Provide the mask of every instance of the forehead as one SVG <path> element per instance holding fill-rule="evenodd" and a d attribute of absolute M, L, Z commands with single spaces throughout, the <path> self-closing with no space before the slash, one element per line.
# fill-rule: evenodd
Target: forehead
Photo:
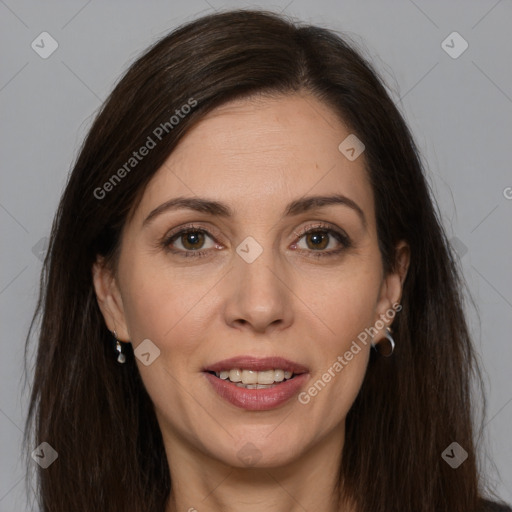
<path fill-rule="evenodd" d="M 150 182 L 139 205 L 140 215 L 145 215 L 154 207 L 176 196 L 194 196 L 209 197 L 230 205 L 240 216 L 282 211 L 282 206 L 301 196 L 340 193 L 357 202 L 367 213 L 369 218 L 373 218 L 373 196 L 365 168 L 364 153 L 354 161 L 348 160 L 337 147 L 351 132 L 339 117 L 328 106 L 309 95 L 295 95 L 268 97 L 254 97 L 234 101 L 217 108 L 208 114 L 187 133 Z"/>

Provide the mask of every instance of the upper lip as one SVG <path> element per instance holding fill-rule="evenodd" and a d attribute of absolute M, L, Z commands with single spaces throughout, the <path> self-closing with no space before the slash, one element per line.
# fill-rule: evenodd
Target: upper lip
<path fill-rule="evenodd" d="M 237 368 L 255 371 L 263 371 L 273 369 L 279 369 L 297 374 L 305 373 L 310 370 L 305 366 L 281 357 L 276 356 L 260 358 L 248 355 L 244 355 L 231 358 L 220 361 L 205 367 L 203 371 L 210 371 L 217 372 L 229 370 Z"/>

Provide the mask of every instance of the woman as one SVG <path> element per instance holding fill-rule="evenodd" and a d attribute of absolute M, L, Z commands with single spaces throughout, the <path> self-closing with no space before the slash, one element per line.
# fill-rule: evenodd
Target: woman
<path fill-rule="evenodd" d="M 199 18 L 163 38 L 134 63 L 106 101 L 84 143 L 60 203 L 45 264 L 39 307 L 42 318 L 34 386 L 27 423 L 34 426 L 34 439 L 26 443 L 54 461 L 37 469 L 41 510 L 160 511 L 408 511 L 461 511 L 510 510 L 485 500 L 477 466 L 470 391 L 471 376 L 479 373 L 462 308 L 460 277 L 428 189 L 411 134 L 372 67 L 344 40 L 326 29 L 295 24 L 269 12 L 233 11 Z"/>

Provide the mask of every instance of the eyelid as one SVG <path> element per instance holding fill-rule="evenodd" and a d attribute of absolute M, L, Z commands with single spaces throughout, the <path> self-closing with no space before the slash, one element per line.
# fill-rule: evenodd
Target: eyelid
<path fill-rule="evenodd" d="M 186 251 L 179 249 L 170 248 L 171 243 L 187 232 L 199 232 L 203 233 L 215 243 L 218 244 L 218 239 L 223 237 L 218 235 L 218 231 L 214 228 L 201 226 L 194 223 L 190 223 L 188 224 L 181 225 L 167 232 L 158 240 L 157 245 L 158 247 L 163 248 L 169 252 L 183 255 L 187 253 L 199 255 L 203 253 L 211 252 L 212 248 L 204 250 L 200 249 L 196 251 Z"/>
<path fill-rule="evenodd" d="M 311 253 L 316 256 L 325 255 L 325 256 L 338 254 L 345 249 L 351 248 L 354 245 L 351 239 L 344 230 L 328 222 L 322 221 L 318 221 L 316 224 L 307 226 L 299 231 L 294 233 L 297 238 L 294 244 L 298 243 L 304 236 L 310 233 L 325 231 L 332 237 L 334 237 L 342 247 L 337 249 L 326 251 L 316 251 L 312 250 L 306 251 Z"/>
<path fill-rule="evenodd" d="M 322 221 L 317 221 L 315 224 L 306 226 L 297 232 L 293 231 L 295 235 L 300 238 L 311 231 L 318 230 L 329 230 L 334 231 L 344 236 L 347 236 L 342 230 L 334 225 L 328 222 Z"/>
<path fill-rule="evenodd" d="M 187 230 L 191 231 L 196 230 L 194 231 L 204 232 L 207 234 L 214 234 L 216 237 L 221 238 L 218 231 L 215 228 L 202 226 L 194 223 L 186 223 L 188 224 L 181 225 L 171 230 L 164 235 L 163 239 L 167 239 L 171 238 L 175 235 L 179 234 L 183 231 L 187 231 Z"/>

